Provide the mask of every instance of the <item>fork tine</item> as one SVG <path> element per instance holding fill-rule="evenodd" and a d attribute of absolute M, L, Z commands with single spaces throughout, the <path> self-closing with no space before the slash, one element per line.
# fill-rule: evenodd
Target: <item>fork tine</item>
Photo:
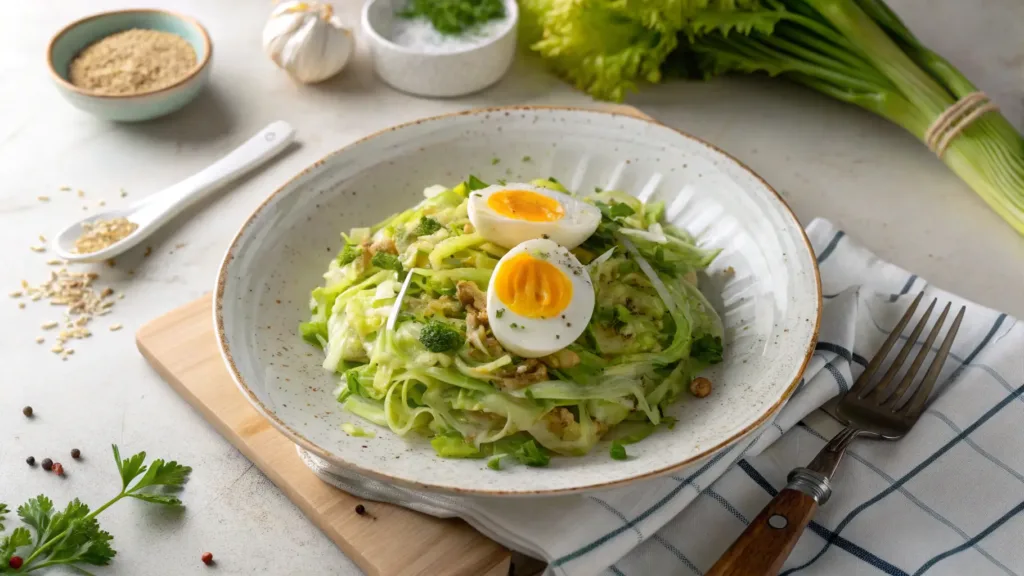
<path fill-rule="evenodd" d="M 883 401 L 878 404 L 891 406 L 893 412 L 895 412 L 904 395 L 913 382 L 913 380 L 927 356 L 945 321 L 952 304 L 948 302 L 921 347 L 913 362 L 896 389 Z M 912 347 L 915 340 L 908 342 L 907 348 Z"/>
<path fill-rule="evenodd" d="M 872 359 L 864 371 L 851 388 L 849 392 L 860 396 L 862 392 L 866 392 L 871 379 L 876 372 L 907 324 L 914 314 L 924 294 L 922 290 L 908 308 L 904 315 L 893 329 L 889 336 Z"/>
<path fill-rule="evenodd" d="M 926 325 L 937 302 L 937 299 L 933 299 L 914 328 L 896 357 L 887 371 L 874 389 L 872 399 L 878 404 L 882 404 L 888 395 L 886 393 L 891 383 L 903 366 L 906 359 L 912 350 L 920 335 Z M 860 397 L 863 398 L 869 394 L 865 393 Z"/>
<path fill-rule="evenodd" d="M 948 356 L 952 345 L 966 311 L 966 307 L 962 306 L 957 315 L 921 384 L 905 408 L 910 419 L 915 420 L 920 414 L 929 397 L 934 386 Z"/>

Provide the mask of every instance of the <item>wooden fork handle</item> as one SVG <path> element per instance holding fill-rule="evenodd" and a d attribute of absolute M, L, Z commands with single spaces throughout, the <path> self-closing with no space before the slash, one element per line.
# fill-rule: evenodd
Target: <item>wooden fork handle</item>
<path fill-rule="evenodd" d="M 815 497 L 801 491 L 787 487 L 778 493 L 775 497 L 758 515 L 705 576 L 775 576 L 779 571 L 818 508 L 818 503 Z"/>

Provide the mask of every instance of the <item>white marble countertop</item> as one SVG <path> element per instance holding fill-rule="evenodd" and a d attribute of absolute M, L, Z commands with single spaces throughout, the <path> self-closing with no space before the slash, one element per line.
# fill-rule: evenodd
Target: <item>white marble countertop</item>
<path fill-rule="evenodd" d="M 4 366 L 0 394 L 0 500 L 14 507 L 30 496 L 45 492 L 61 504 L 76 496 L 96 506 L 117 492 L 109 445 L 186 462 L 196 469 L 184 497 L 188 507 L 183 515 L 168 515 L 142 503 L 124 502 L 100 516 L 104 527 L 114 535 L 118 557 L 106 574 L 200 574 L 200 553 L 213 551 L 221 574 L 322 574 L 358 574 L 358 570 L 257 470 L 158 378 L 136 351 L 132 333 L 145 322 L 209 291 L 225 246 L 247 214 L 277 186 L 324 154 L 378 129 L 415 118 L 474 107 L 510 104 L 590 104 L 589 99 L 545 74 L 533 61 L 520 61 L 498 86 L 465 99 L 420 100 L 387 88 L 374 77 L 365 50 L 342 76 L 317 87 L 297 87 L 262 54 L 260 35 L 269 2 L 161 0 L 149 3 L 194 15 L 208 27 L 215 44 L 212 83 L 193 105 L 164 120 L 134 126 L 105 123 L 69 107 L 51 86 L 42 55 L 50 36 L 62 25 L 87 13 L 124 7 L 115 0 L 14 2 L 5 8 L 0 56 L 0 240 L 9 253 L 3 260 L 3 291 L 15 291 L 21 278 L 36 283 L 46 277 L 48 256 L 28 250 L 40 234 L 50 234 L 103 199 L 112 207 L 151 193 L 200 169 L 275 119 L 294 124 L 301 147 L 175 222 L 149 242 L 153 254 L 143 259 L 141 250 L 118 259 L 117 268 L 99 267 L 100 281 L 126 293 L 111 315 L 94 324 L 95 337 L 75 344 L 76 354 L 65 362 L 34 341 L 44 321 L 60 318 L 59 310 L 39 302 L 21 311 L 12 299 L 0 307 L 0 345 Z M 781 191 L 803 221 L 828 216 L 885 258 L 986 305 L 1024 317 L 1024 241 L 909 134 L 871 115 L 780 81 L 737 79 L 706 84 L 673 84 L 648 90 L 631 101 L 661 121 L 709 140 L 747 163 Z M 891 2 L 926 43 L 946 55 L 997 101 L 1019 129 L 1024 119 L 1022 69 L 1024 62 L 1024 6 L 1017 0 L 901 0 Z M 70 464 L 64 480 L 25 465 L 27 455 L 68 460 L 71 447 L 81 448 L 84 460 Z M 359 2 L 339 2 L 344 16 L 354 23 Z M 19 414 L 23 405 L 33 405 L 37 415 L 31 422 Z M 63 185 L 86 191 L 85 199 L 57 190 Z M 126 329 L 108 333 L 106 324 L 118 322 Z"/>

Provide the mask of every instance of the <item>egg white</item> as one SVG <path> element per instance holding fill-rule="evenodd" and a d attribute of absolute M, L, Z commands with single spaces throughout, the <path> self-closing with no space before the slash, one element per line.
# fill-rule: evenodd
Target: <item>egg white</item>
<path fill-rule="evenodd" d="M 573 343 L 582 333 L 592 318 L 595 302 L 595 293 L 589 274 L 584 266 L 566 248 L 546 239 L 532 239 L 518 244 L 499 260 L 487 290 L 487 312 L 489 324 L 495 337 L 506 350 L 523 357 L 530 358 L 542 357 L 562 349 Z M 567 307 L 556 316 L 549 318 L 529 318 L 516 313 L 499 299 L 494 282 L 503 264 L 513 257 L 526 251 L 541 257 L 554 266 L 570 280 L 573 291 L 571 300 Z"/>
<path fill-rule="evenodd" d="M 522 183 L 508 183 L 504 185 L 493 185 L 470 193 L 468 204 L 468 216 L 476 231 L 487 240 L 504 248 L 511 248 L 527 240 L 545 238 L 550 239 L 563 246 L 570 249 L 577 247 L 593 234 L 601 220 L 601 212 L 594 206 L 586 203 L 567 194 L 545 188 Z M 510 218 L 494 211 L 488 204 L 489 198 L 495 193 L 510 190 L 524 190 L 536 193 L 555 200 L 562 206 L 564 215 L 560 220 L 549 222 L 534 222 Z"/>

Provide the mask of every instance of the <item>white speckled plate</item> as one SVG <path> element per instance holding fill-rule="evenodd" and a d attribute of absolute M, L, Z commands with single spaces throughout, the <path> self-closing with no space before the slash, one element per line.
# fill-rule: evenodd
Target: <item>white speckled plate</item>
<path fill-rule="evenodd" d="M 222 353 L 236 382 L 255 407 L 296 443 L 331 462 L 374 477 L 427 489 L 494 496 L 547 495 L 610 487 L 678 470 L 744 437 L 775 412 L 794 389 L 815 345 L 820 311 L 820 288 L 815 259 L 799 223 L 775 191 L 744 166 L 711 145 L 659 124 L 628 116 L 580 109 L 500 108 L 442 116 L 395 127 L 357 142 L 317 162 L 276 192 L 248 219 L 232 243 L 219 272 L 214 316 Z M 624 190 L 645 199 L 665 199 L 667 218 L 696 234 L 705 244 L 725 249 L 700 285 L 722 314 L 726 327 L 726 360 L 706 374 L 715 384 L 711 397 L 684 400 L 669 411 L 680 423 L 629 448 L 630 460 L 614 461 L 603 443 L 584 458 L 553 458 L 549 468 L 510 467 L 501 471 L 489 470 L 484 461 L 439 459 L 424 438 L 401 438 L 382 428 L 374 439 L 348 437 L 340 428 L 347 420 L 374 427 L 341 410 L 331 395 L 337 382 L 321 368 L 322 354 L 299 338 L 296 325 L 308 317 L 309 290 L 320 284 L 330 258 L 340 248 L 340 231 L 376 222 L 419 201 L 425 185 L 458 183 L 471 172 L 487 180 L 519 181 L 551 175 L 580 193 L 599 187 Z"/>

